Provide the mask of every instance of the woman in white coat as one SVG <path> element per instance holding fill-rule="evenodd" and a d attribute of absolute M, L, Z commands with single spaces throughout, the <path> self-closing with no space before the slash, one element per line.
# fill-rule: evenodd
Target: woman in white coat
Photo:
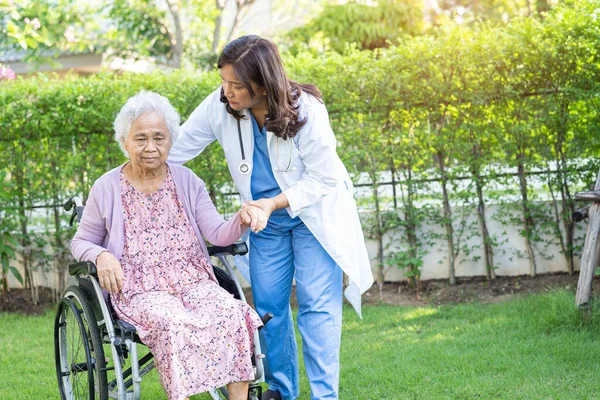
<path fill-rule="evenodd" d="M 336 153 L 336 142 L 320 93 L 314 85 L 299 84 L 288 79 L 276 46 L 263 38 L 251 35 L 236 39 L 225 47 L 218 61 L 223 84 L 202 102 L 183 125 L 181 132 L 170 153 L 169 162 L 183 163 L 197 156 L 209 144 L 216 139 L 222 146 L 231 174 L 243 201 L 262 208 L 269 218 L 267 227 L 259 233 L 250 232 L 250 275 L 254 302 L 259 314 L 270 312 L 275 315 L 262 331 L 266 346 L 266 378 L 269 388 L 263 395 L 263 399 L 294 399 L 299 396 L 298 356 L 289 301 L 294 277 L 298 306 L 297 322 L 302 339 L 304 358 L 312 399 L 338 399 L 339 355 L 341 332 L 343 271 L 349 276 L 349 285 L 345 292 L 346 297 L 360 315 L 360 295 L 374 283 L 353 193 L 353 187 L 346 169 Z"/>

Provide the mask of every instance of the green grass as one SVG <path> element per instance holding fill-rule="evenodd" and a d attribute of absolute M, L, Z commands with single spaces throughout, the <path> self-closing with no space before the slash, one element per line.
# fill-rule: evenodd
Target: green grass
<path fill-rule="evenodd" d="M 365 308 L 362 322 L 348 307 L 344 311 L 344 324 L 341 360 L 340 399 L 600 399 L 600 311 L 584 320 L 575 307 L 573 293 L 558 291 L 501 303 L 484 305 L 478 304 L 420 308 L 382 306 Z M 54 367 L 52 335 L 53 312 L 41 317 L 28 317 L 0 313 L 0 399 L 57 399 L 58 395 Z M 143 381 L 143 399 L 166 399 L 153 370 Z M 308 399 L 308 383 L 303 375 L 300 399 Z M 208 399 L 208 395 L 198 395 L 193 399 Z"/>

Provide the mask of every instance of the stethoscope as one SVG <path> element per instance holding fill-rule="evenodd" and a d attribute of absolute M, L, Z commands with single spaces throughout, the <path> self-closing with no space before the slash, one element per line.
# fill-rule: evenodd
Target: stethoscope
<path fill-rule="evenodd" d="M 246 161 L 242 137 L 240 124 L 240 120 L 238 118 L 237 122 L 238 134 L 241 152 L 242 161 L 241 162 L 239 166 L 239 170 L 241 174 L 245 175 L 249 174 L 251 169 L 250 164 Z"/>
<path fill-rule="evenodd" d="M 251 165 L 246 161 L 244 147 L 242 137 L 240 119 L 237 120 L 238 135 L 240 146 L 242 160 L 239 166 L 239 170 L 241 174 L 246 175 L 251 172 Z M 288 154 L 288 163 L 285 169 L 281 168 L 279 161 L 279 138 L 276 138 L 276 151 L 277 165 L 275 169 L 276 172 L 291 172 L 296 170 L 296 166 L 291 168 L 292 154 L 292 150 L 290 147 Z"/>

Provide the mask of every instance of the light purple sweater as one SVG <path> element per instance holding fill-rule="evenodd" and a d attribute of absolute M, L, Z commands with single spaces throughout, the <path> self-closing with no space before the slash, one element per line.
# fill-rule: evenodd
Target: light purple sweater
<path fill-rule="evenodd" d="M 95 262 L 101 252 L 108 250 L 120 261 L 124 246 L 124 227 L 123 210 L 121 197 L 120 172 L 125 163 L 101 176 L 94 184 L 91 190 L 77 231 L 71 243 L 70 250 L 77 261 L 88 261 Z M 189 169 L 175 164 L 167 163 L 174 181 L 178 198 L 184 209 L 198 239 L 202 250 L 209 260 L 207 248 L 202 237 L 206 238 L 211 244 L 219 246 L 227 246 L 239 239 L 247 228 L 242 225 L 239 214 L 226 222 L 217 211 L 208 194 L 204 182 Z"/>

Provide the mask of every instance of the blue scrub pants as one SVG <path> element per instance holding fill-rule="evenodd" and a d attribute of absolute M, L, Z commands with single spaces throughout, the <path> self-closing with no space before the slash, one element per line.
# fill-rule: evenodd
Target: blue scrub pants
<path fill-rule="evenodd" d="M 250 271 L 254 304 L 259 314 L 271 312 L 274 316 L 261 331 L 266 349 L 265 377 L 270 389 L 279 391 L 283 399 L 294 399 L 299 396 L 298 354 L 290 305 L 292 282 L 295 274 L 298 307 L 297 322 L 302 341 L 303 355 L 311 392 L 311 399 L 337 399 L 339 382 L 339 354 L 341 337 L 343 272 L 299 218 L 272 216 L 264 230 L 250 235 Z"/>

